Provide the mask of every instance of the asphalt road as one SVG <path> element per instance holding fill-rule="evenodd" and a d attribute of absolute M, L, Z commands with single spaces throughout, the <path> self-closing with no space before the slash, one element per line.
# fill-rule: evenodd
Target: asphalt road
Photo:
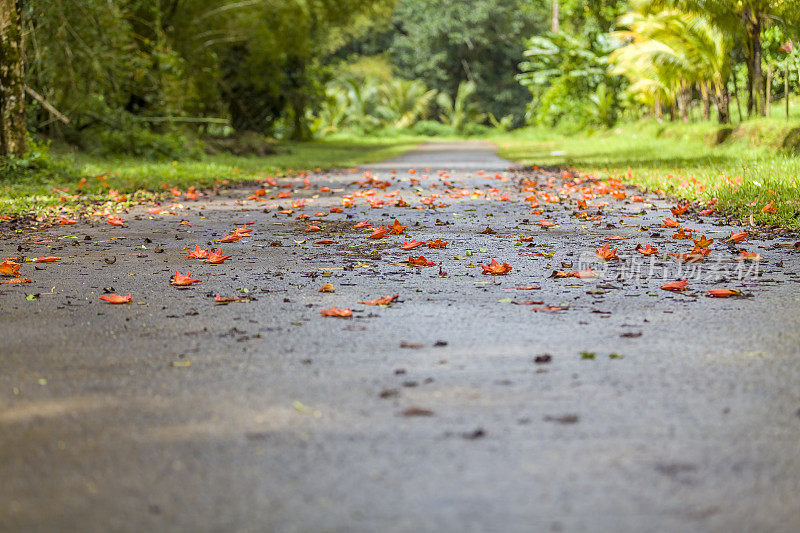
<path fill-rule="evenodd" d="M 292 178 L 293 188 L 268 188 L 268 195 L 291 191 L 291 199 L 246 200 L 255 187 L 160 207 L 173 214 L 151 216 L 143 206 L 121 215 L 127 227 L 111 227 L 100 217 L 31 232 L 1 226 L 0 258 L 60 256 L 60 262 L 22 265 L 30 285 L 0 285 L 0 531 L 276 531 L 281 532 L 418 531 L 719 531 L 800 532 L 800 254 L 792 250 L 798 236 L 745 227 L 751 238 L 736 246 L 720 243 L 740 227 L 713 216 L 672 216 L 667 201 L 650 195 L 640 202 L 606 196 L 589 200 L 588 216 L 599 212 L 592 202 L 610 202 L 599 221 L 581 219 L 559 173 L 511 171 L 488 144 L 427 145 L 397 159 L 370 167 L 375 178 L 392 182 L 347 210 L 316 219 L 323 232 L 307 233 L 297 216 L 341 206 L 341 195 L 370 189 L 362 170 L 309 176 L 310 186 Z M 666 253 L 692 249 L 660 223 L 667 216 L 715 240 L 712 253 L 695 272 L 668 256 L 645 258 L 633 248 L 650 243 Z M 221 246 L 234 257 L 219 266 L 188 259 L 184 248 L 218 239 L 243 222 L 252 222 L 253 236 Z M 448 241 L 447 249 L 414 249 L 437 264 L 431 267 L 408 267 L 399 245 L 412 239 Z M 407 227 L 405 235 L 370 241 L 355 222 L 390 223 L 396 218 Z M 557 204 L 540 199 L 542 215 L 531 214 L 524 179 L 561 198 Z M 396 190 L 410 206 L 371 208 L 364 201 Z M 602 274 L 596 279 L 551 279 L 553 270 L 578 271 L 588 265 Z M 168 280 L 176 268 L 203 281 L 189 288 L 170 287 Z M 109 305 L 97 299 L 105 289 L 134 296 L 131 305 Z M 513 267 L 506 276 L 480 275 L 492 257 Z M 745 297 L 718 299 L 703 296 L 709 288 L 741 289 Z M 600 261 L 593 252 L 606 242 L 618 248 L 619 261 Z M 659 289 L 662 283 L 689 278 L 689 290 L 679 294 Z M 322 317 L 321 309 L 352 308 L 353 318 Z M 399 301 L 386 308 L 359 302 L 399 294 Z M 739 248 L 763 255 L 760 263 L 737 262 Z M 215 295 L 251 298 L 247 303 L 214 304 Z M 288 214 L 278 213 L 303 197 L 315 202 Z M 417 210 L 421 198 L 431 198 L 434 206 Z M 549 229 L 535 224 L 541 218 L 557 223 Z M 317 292 L 328 281 L 335 293 Z"/>

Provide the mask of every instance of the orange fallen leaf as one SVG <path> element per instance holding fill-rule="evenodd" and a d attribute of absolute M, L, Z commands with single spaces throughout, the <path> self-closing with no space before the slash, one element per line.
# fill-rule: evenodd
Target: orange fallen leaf
<path fill-rule="evenodd" d="M 635 250 L 646 256 L 654 255 L 659 253 L 658 249 L 649 244 L 645 246 L 638 245 Z"/>
<path fill-rule="evenodd" d="M 510 265 L 506 263 L 499 263 L 493 258 L 488 266 L 483 264 L 479 265 L 483 268 L 482 274 L 497 275 L 506 275 L 513 269 Z"/>
<path fill-rule="evenodd" d="M 678 204 L 677 206 L 670 209 L 672 213 L 672 214 L 676 216 L 685 214 L 688 209 L 689 209 L 690 205 L 689 203 L 685 203 L 681 204 Z"/>
<path fill-rule="evenodd" d="M 748 233 L 746 232 L 740 232 L 736 233 L 732 231 L 730 237 L 726 240 L 723 242 L 728 242 L 739 243 L 743 241 L 748 237 Z"/>
<path fill-rule="evenodd" d="M 323 231 L 323 228 L 320 227 L 315 225 L 309 224 L 308 223 L 306 229 L 305 227 L 305 232 L 316 232 Z"/>
<path fill-rule="evenodd" d="M 132 299 L 132 295 L 130 294 L 124 296 L 116 294 L 99 295 L 99 299 L 105 301 L 110 304 L 120 304 L 131 303 Z"/>
<path fill-rule="evenodd" d="M 412 256 L 409 256 L 408 260 L 403 262 L 410 266 L 421 266 L 423 267 L 436 266 L 436 263 L 428 260 L 423 256 L 421 255 L 416 258 Z"/>
<path fill-rule="evenodd" d="M 775 213 L 777 212 L 777 208 L 775 207 L 775 203 L 774 201 L 770 201 L 769 203 L 764 206 L 761 210 L 761 212 L 765 214 L 770 213 Z"/>
<path fill-rule="evenodd" d="M 400 224 L 398 219 L 395 219 L 394 223 L 392 225 L 388 226 L 388 229 L 392 232 L 390 233 L 397 234 L 397 235 L 402 234 L 405 230 L 407 226 L 404 226 Z"/>
<path fill-rule="evenodd" d="M 4 260 L 0 265 L 0 275 L 12 277 L 18 277 L 21 264 L 8 260 Z"/>
<path fill-rule="evenodd" d="M 688 286 L 688 279 L 685 280 L 667 283 L 661 286 L 661 290 L 672 291 L 680 291 L 687 290 Z"/>
<path fill-rule="evenodd" d="M 605 243 L 603 247 L 596 250 L 596 255 L 600 258 L 605 260 L 618 259 L 616 254 L 618 248 L 611 249 L 608 243 Z"/>
<path fill-rule="evenodd" d="M 730 289 L 711 289 L 706 292 L 707 297 L 724 298 L 734 296 L 741 296 L 741 291 Z"/>
<path fill-rule="evenodd" d="M 371 221 L 369 220 L 365 220 L 367 221 L 360 222 L 355 225 L 354 228 L 360 228 L 371 227 Z"/>
<path fill-rule="evenodd" d="M 330 283 L 326 283 L 318 289 L 318 292 L 325 293 L 331 293 L 335 292 L 335 290 L 334 285 Z"/>
<path fill-rule="evenodd" d="M 224 243 L 230 243 L 235 242 L 241 239 L 242 235 L 232 233 L 222 237 L 219 241 L 219 242 Z"/>
<path fill-rule="evenodd" d="M 543 227 L 552 227 L 556 225 L 554 222 L 542 219 L 541 219 L 535 223 Z"/>
<path fill-rule="evenodd" d="M 348 308 L 342 309 L 334 307 L 329 308 L 331 309 L 325 309 L 321 310 L 321 314 L 323 317 L 327 317 L 348 318 L 353 316 L 352 311 Z"/>
<path fill-rule="evenodd" d="M 748 252 L 744 250 L 740 250 L 739 260 L 745 260 L 760 261 L 762 258 L 758 253 L 754 252 Z"/>
<path fill-rule="evenodd" d="M 334 244 L 338 242 L 330 239 L 320 239 L 322 240 L 313 241 L 312 245 L 313 244 L 318 245 L 323 245 Z"/>
<path fill-rule="evenodd" d="M 61 225 L 72 225 L 76 223 L 76 220 L 74 220 L 64 216 L 60 216 L 58 219 L 58 223 Z"/>
<path fill-rule="evenodd" d="M 187 258 L 196 259 L 206 259 L 211 251 L 207 249 L 201 249 L 197 244 L 194 250 L 187 250 Z"/>
<path fill-rule="evenodd" d="M 206 262 L 213 264 L 222 264 L 228 259 L 232 257 L 232 255 L 224 255 L 221 247 L 218 251 L 209 253 Z"/>
<path fill-rule="evenodd" d="M 5 284 L 21 284 L 32 283 L 32 279 L 28 278 L 22 278 L 16 277 L 18 278 L 15 278 L 3 281 L 0 281 L 0 283 Z"/>
<path fill-rule="evenodd" d="M 107 223 L 114 226 L 124 226 L 125 224 L 123 220 L 119 217 L 116 215 L 109 215 L 107 218 Z"/>
<path fill-rule="evenodd" d="M 48 256 L 42 256 L 38 258 L 33 260 L 34 263 L 48 263 L 57 261 L 61 259 L 60 257 Z"/>
<path fill-rule="evenodd" d="M 662 222 L 662 227 L 675 228 L 679 227 L 680 224 L 674 220 L 670 218 L 665 218 Z"/>
<path fill-rule="evenodd" d="M 214 299 L 215 303 L 223 304 L 241 302 L 250 302 L 249 298 L 235 297 L 223 297 L 220 295 L 215 295 Z"/>
<path fill-rule="evenodd" d="M 674 253 L 668 254 L 681 261 L 688 262 L 692 263 L 702 261 L 704 260 L 707 254 L 702 253 L 692 250 L 694 251 L 682 253 Z"/>
<path fill-rule="evenodd" d="M 685 228 L 679 228 L 678 232 L 676 232 L 672 237 L 678 240 L 693 238 L 692 237 L 694 230 L 693 230 Z"/>
<path fill-rule="evenodd" d="M 423 241 L 419 241 L 413 240 L 412 241 L 406 242 L 402 244 L 400 248 L 403 250 L 411 250 L 425 244 Z"/>
<path fill-rule="evenodd" d="M 363 301 L 357 302 L 362 304 L 374 306 L 381 305 L 388 305 L 395 301 L 399 298 L 399 294 L 394 294 L 396 295 L 382 297 L 374 300 L 368 301 Z"/>
<path fill-rule="evenodd" d="M 392 230 L 389 228 L 385 228 L 381 225 L 373 231 L 368 237 L 372 239 L 380 239 L 385 237 Z"/>
<path fill-rule="evenodd" d="M 438 239 L 435 241 L 431 241 L 427 243 L 427 248 L 438 249 L 444 248 L 449 244 L 445 241 L 440 240 L 442 239 Z"/>
<path fill-rule="evenodd" d="M 196 279 L 191 278 L 191 272 L 187 272 L 187 275 L 180 274 L 176 269 L 175 274 L 171 279 L 170 285 L 179 286 L 188 286 L 194 283 L 201 283 L 201 281 Z"/>

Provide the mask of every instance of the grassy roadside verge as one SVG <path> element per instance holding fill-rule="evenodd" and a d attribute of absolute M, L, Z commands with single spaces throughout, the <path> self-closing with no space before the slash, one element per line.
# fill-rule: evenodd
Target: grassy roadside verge
<path fill-rule="evenodd" d="M 191 186 L 203 187 L 247 181 L 303 170 L 342 168 L 379 161 L 396 156 L 423 142 L 424 138 L 408 136 L 388 138 L 348 138 L 302 143 L 279 143 L 276 154 L 263 157 L 241 157 L 230 155 L 207 156 L 196 160 L 172 161 L 149 161 L 130 157 L 100 158 L 82 154 L 53 154 L 48 156 L 48 164 L 39 169 L 0 181 L 0 215 L 11 215 L 32 212 L 40 213 L 54 206 L 78 207 L 84 204 L 108 199 L 108 189 L 114 189 L 139 199 L 162 190 L 164 184 L 182 189 Z"/>
<path fill-rule="evenodd" d="M 715 124 L 638 123 L 624 125 L 609 131 L 567 136 L 537 129 L 519 130 L 493 138 L 502 157 L 528 165 L 571 167 L 581 172 L 601 177 L 616 176 L 643 189 L 692 200 L 719 199 L 719 208 L 749 222 L 752 214 L 753 222 L 800 229 L 800 157 L 780 148 L 780 137 L 794 127 L 800 127 L 800 120 L 761 119 L 741 124 L 724 143 L 714 145 L 711 140 L 719 129 Z"/>

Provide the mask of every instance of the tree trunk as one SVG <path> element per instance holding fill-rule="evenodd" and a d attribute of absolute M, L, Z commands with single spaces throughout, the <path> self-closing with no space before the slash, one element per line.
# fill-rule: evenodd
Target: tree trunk
<path fill-rule="evenodd" d="M 560 6 L 558 0 L 553 0 L 552 4 L 551 15 L 551 31 L 554 33 L 559 33 L 560 27 Z"/>
<path fill-rule="evenodd" d="M 748 51 L 751 56 L 748 66 L 750 70 L 750 80 L 749 111 L 765 116 L 766 110 L 763 97 L 764 93 L 764 84 L 762 72 L 762 46 L 760 33 L 761 33 L 763 23 L 758 13 L 752 12 L 748 7 L 744 12 L 743 16 L 749 39 Z"/>
<path fill-rule="evenodd" d="M 21 157 L 26 151 L 26 139 L 23 68 L 22 61 L 22 37 L 20 13 L 17 0 L 0 0 L 0 156 L 12 155 Z"/>
<path fill-rule="evenodd" d="M 771 114 L 771 91 L 772 79 L 773 75 L 771 66 L 768 66 L 767 71 L 765 91 L 765 114 L 768 118 Z"/>
<path fill-rule="evenodd" d="M 711 98 L 709 92 L 708 87 L 705 87 L 701 92 L 703 109 L 702 112 L 702 116 L 704 121 L 710 120 L 710 116 Z"/>
<path fill-rule="evenodd" d="M 717 88 L 715 97 L 718 115 L 718 122 L 721 124 L 730 124 L 730 96 L 727 87 L 727 82 L 722 84 Z M 741 110 L 740 112 L 740 119 L 741 117 Z"/>

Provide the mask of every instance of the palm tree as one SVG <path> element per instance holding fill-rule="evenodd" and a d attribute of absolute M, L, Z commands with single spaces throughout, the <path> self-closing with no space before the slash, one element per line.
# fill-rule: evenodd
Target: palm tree
<path fill-rule="evenodd" d="M 727 84 L 730 74 L 729 41 L 721 30 L 704 17 L 683 13 L 673 9 L 652 14 L 632 11 L 621 18 L 620 25 L 628 28 L 614 33 L 617 38 L 630 43 L 612 53 L 611 60 L 614 65 L 612 72 L 627 76 L 632 84 L 628 91 L 634 93 L 640 93 L 651 106 L 659 106 L 668 101 L 676 101 L 684 121 L 688 119 L 688 101 L 692 85 L 697 85 L 706 102 L 711 93 L 718 109 L 718 118 L 721 123 L 729 122 L 729 99 Z"/>
<path fill-rule="evenodd" d="M 800 9 L 797 9 L 797 3 L 783 0 L 638 0 L 637 5 L 652 12 L 670 8 L 705 17 L 728 34 L 737 36 L 744 45 L 747 60 L 748 78 L 748 112 L 756 111 L 764 115 L 766 111 L 762 97 L 763 92 L 761 31 L 766 25 L 778 22 L 787 25 L 800 23 Z"/>
<path fill-rule="evenodd" d="M 483 121 L 486 117 L 485 113 L 480 112 L 478 105 L 469 101 L 471 97 L 475 92 L 477 87 L 474 81 L 466 81 L 459 84 L 454 101 L 448 94 L 440 93 L 437 99 L 437 103 L 442 110 L 440 117 L 442 122 L 449 125 L 458 133 L 463 133 L 469 125 L 477 124 Z"/>
<path fill-rule="evenodd" d="M 437 90 L 429 90 L 421 80 L 413 80 L 395 79 L 380 86 L 379 95 L 381 102 L 377 109 L 378 114 L 384 117 L 396 128 L 403 129 L 411 127 L 422 117 L 426 115 L 437 93 Z"/>

